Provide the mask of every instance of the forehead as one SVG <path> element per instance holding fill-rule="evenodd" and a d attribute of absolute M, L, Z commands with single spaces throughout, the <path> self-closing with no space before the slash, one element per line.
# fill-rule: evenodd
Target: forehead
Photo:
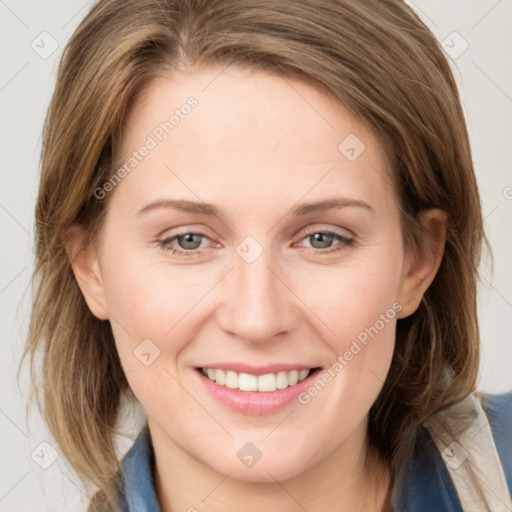
<path fill-rule="evenodd" d="M 275 193 L 277 186 L 292 201 L 307 193 L 309 200 L 336 187 L 355 192 L 370 193 L 384 200 L 391 194 L 386 155 L 377 137 L 366 124 L 359 120 L 342 104 L 311 85 L 301 81 L 277 76 L 256 70 L 229 67 L 200 69 L 172 74 L 152 80 L 134 103 L 124 125 L 122 146 L 118 161 L 122 165 L 143 145 L 152 146 L 146 157 L 138 161 L 126 182 L 131 182 L 131 189 L 139 195 L 158 184 L 165 190 L 167 183 L 182 181 L 180 188 L 185 192 L 184 186 L 214 196 L 226 188 L 253 195 Z"/>
<path fill-rule="evenodd" d="M 160 124 L 170 120 L 174 113 L 172 138 L 189 143 L 216 146 L 221 142 L 237 148 L 242 140 L 246 150 L 250 140 L 257 137 L 259 141 L 271 144 L 275 142 L 281 146 L 302 140 L 315 142 L 300 148 L 306 151 L 311 148 L 312 157 L 316 150 L 322 151 L 327 147 L 332 149 L 333 143 L 340 142 L 351 132 L 366 142 L 373 144 L 375 136 L 370 132 L 369 127 L 359 120 L 335 98 L 304 82 L 294 79 L 273 75 L 259 70 L 235 67 L 222 68 L 208 68 L 185 72 L 178 72 L 154 79 L 146 86 L 131 108 L 125 124 L 124 136 L 124 147 L 133 145 L 141 134 L 150 134 Z M 190 123 L 181 122 L 189 116 L 181 110 L 190 110 L 196 136 L 207 130 L 208 137 L 198 137 L 194 140 L 179 138 Z M 189 97 L 197 100 L 197 107 L 187 109 L 186 104 Z"/>

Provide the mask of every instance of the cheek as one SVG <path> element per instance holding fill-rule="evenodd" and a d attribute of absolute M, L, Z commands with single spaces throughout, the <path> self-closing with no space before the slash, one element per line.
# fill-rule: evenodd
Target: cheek
<path fill-rule="evenodd" d="M 148 338 L 161 341 L 170 337 L 186 323 L 185 317 L 201 296 L 202 289 L 199 285 L 195 285 L 181 272 L 156 272 L 146 269 L 141 271 L 135 271 L 130 274 L 119 273 L 110 279 L 109 286 L 111 292 L 109 305 L 112 309 L 112 314 L 116 315 L 130 333 L 132 339 Z"/>
<path fill-rule="evenodd" d="M 384 246 L 376 247 L 352 265 L 318 275 L 302 288 L 303 295 L 310 289 L 305 301 L 324 325 L 320 327 L 325 342 L 331 350 L 332 356 L 329 367 L 319 376 L 325 380 L 315 385 L 302 397 L 305 404 L 315 400 L 319 413 L 325 405 L 326 396 L 317 400 L 317 396 L 324 386 L 328 387 L 330 396 L 335 398 L 332 403 L 343 404 L 343 410 L 351 413 L 351 420 L 345 415 L 337 419 L 349 430 L 354 427 L 353 421 L 359 421 L 369 409 L 376 398 L 387 376 L 394 351 L 396 319 L 402 307 L 397 301 L 401 272 L 402 253 L 390 244 L 385 251 Z M 334 439 L 339 434 L 332 433 Z"/>
<path fill-rule="evenodd" d="M 152 247 L 137 246 L 139 242 L 133 239 L 127 229 L 123 236 L 118 231 L 106 234 L 103 255 L 102 273 L 105 277 L 104 286 L 109 313 L 118 318 L 132 335 L 145 337 L 156 336 L 160 339 L 192 306 L 194 297 L 201 292 L 201 284 L 197 279 L 197 272 L 192 265 L 180 267 L 167 261 L 165 256 Z"/>
<path fill-rule="evenodd" d="M 189 409 L 193 412 L 193 404 L 185 400 L 174 377 L 180 380 L 180 374 L 176 365 L 181 353 L 193 335 L 188 329 L 193 328 L 191 321 L 194 317 L 193 306 L 204 293 L 200 286 L 192 284 L 186 272 L 175 271 L 155 266 L 142 265 L 142 261 L 131 261 L 127 258 L 123 261 L 117 260 L 116 266 L 111 267 L 105 287 L 108 291 L 107 301 L 109 310 L 112 314 L 111 323 L 118 353 L 128 381 L 132 391 L 148 413 L 158 418 L 163 389 L 167 395 L 172 397 L 173 405 L 185 414 Z"/>
<path fill-rule="evenodd" d="M 321 275 L 317 274 L 306 282 L 302 281 L 301 289 L 297 291 L 298 296 L 307 297 L 304 301 L 326 327 L 324 332 L 329 333 L 335 347 L 342 351 L 348 339 L 356 337 L 359 333 L 372 326 L 380 319 L 382 315 L 386 316 L 386 327 L 391 317 L 396 319 L 396 302 L 400 279 L 400 256 L 390 253 L 388 258 L 380 256 L 380 259 L 367 261 L 348 267 L 341 267 Z M 381 321 L 377 326 L 381 327 Z"/>

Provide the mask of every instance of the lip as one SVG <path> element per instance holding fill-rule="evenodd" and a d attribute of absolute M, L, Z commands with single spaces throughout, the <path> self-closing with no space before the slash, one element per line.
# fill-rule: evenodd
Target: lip
<path fill-rule="evenodd" d="M 277 373 L 281 371 L 287 371 L 317 368 L 321 365 L 286 364 L 282 363 L 271 364 L 260 366 L 253 366 L 242 363 L 213 363 L 200 365 L 196 368 L 204 368 L 230 370 L 239 373 L 246 373 L 258 376 L 273 373 Z"/>
<path fill-rule="evenodd" d="M 294 401 L 299 394 L 309 387 L 314 379 L 318 376 L 320 368 L 315 366 L 315 371 L 311 372 L 303 381 L 299 382 L 293 386 L 271 392 L 243 391 L 226 387 L 215 383 L 203 375 L 200 368 L 196 368 L 194 372 L 205 387 L 208 393 L 215 399 L 226 405 L 233 410 L 250 415 L 256 415 L 269 414 L 280 410 L 284 408 Z M 217 366 L 206 366 L 206 368 L 232 369 L 233 367 L 239 368 L 244 365 L 235 365 L 228 368 L 226 364 L 220 368 Z M 266 370 L 272 366 L 258 368 L 257 370 L 265 369 L 259 375 L 274 372 Z M 283 371 L 284 365 L 279 365 L 278 371 Z M 300 368 L 292 365 L 291 370 Z M 256 369 L 253 368 L 246 373 L 250 373 Z M 309 368 L 313 368 L 301 366 L 300 369 Z M 251 368 L 247 366 L 244 368 Z"/>

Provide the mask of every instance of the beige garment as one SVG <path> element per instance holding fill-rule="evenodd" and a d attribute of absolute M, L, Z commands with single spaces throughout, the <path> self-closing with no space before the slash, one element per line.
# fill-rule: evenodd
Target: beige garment
<path fill-rule="evenodd" d="M 439 450 L 456 489 L 464 512 L 512 512 L 512 503 L 505 476 L 497 451 L 487 415 L 477 394 L 471 394 L 463 400 L 439 413 L 429 421 L 427 426 L 436 445 Z M 445 429 L 447 424 L 455 433 L 467 425 L 467 428 L 454 437 Z M 481 493 L 477 492 L 480 487 Z"/>

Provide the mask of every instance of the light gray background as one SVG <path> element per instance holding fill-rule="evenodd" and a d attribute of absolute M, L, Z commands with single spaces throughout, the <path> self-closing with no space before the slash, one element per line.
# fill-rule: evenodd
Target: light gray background
<path fill-rule="evenodd" d="M 33 215 L 38 179 L 38 162 L 43 118 L 54 84 L 57 63 L 66 42 L 92 4 L 81 0 L 26 1 L 0 0 L 2 60 L 0 82 L 1 128 L 1 159 L 0 218 L 2 238 L 0 287 L 1 335 L 2 344 L 1 363 L 0 443 L 1 449 L 0 511 L 58 511 L 85 510 L 88 499 L 72 470 L 61 455 L 48 469 L 42 469 L 32 457 L 32 452 L 51 456 L 51 446 L 39 444 L 47 441 L 56 450 L 56 446 L 37 413 L 31 413 L 27 424 L 25 420 L 25 405 L 28 394 L 27 367 L 23 371 L 19 390 L 15 380 L 15 372 L 21 354 L 28 323 L 30 292 L 28 287 L 33 261 Z M 417 0 L 409 2 L 454 58 L 450 58 L 461 93 L 472 144 L 475 165 L 483 203 L 486 228 L 495 256 L 495 268 L 493 276 L 488 265 L 482 265 L 479 307 L 483 351 L 480 386 L 485 391 L 498 392 L 512 389 L 512 277 L 511 273 L 512 249 L 512 138 L 512 69 L 509 50 L 512 46 L 512 0 Z M 141 411 L 134 410 L 132 436 L 136 433 L 141 417 Z M 131 442 L 129 438 L 118 445 L 121 454 Z M 52 44 L 58 44 L 58 48 L 48 57 Z M 469 47 L 459 55 L 467 41 Z"/>

